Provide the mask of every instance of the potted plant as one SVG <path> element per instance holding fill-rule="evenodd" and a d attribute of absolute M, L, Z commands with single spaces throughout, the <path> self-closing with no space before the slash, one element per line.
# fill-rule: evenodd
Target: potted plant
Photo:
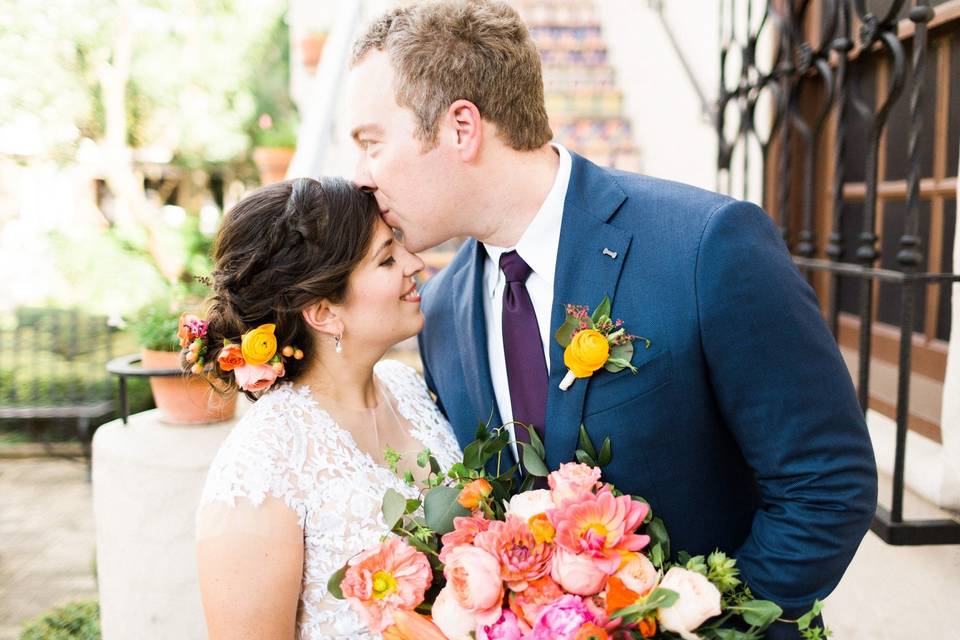
<path fill-rule="evenodd" d="M 270 184 L 284 179 L 288 168 L 293 156 L 296 143 L 296 126 L 291 116 L 277 123 L 270 115 L 265 113 L 261 115 L 258 124 L 258 129 L 254 136 L 254 144 L 253 159 L 260 175 L 261 184 Z"/>
<path fill-rule="evenodd" d="M 324 46 L 327 39 L 327 33 L 322 31 L 310 30 L 301 38 L 299 44 L 302 63 L 309 72 L 315 71 L 321 58 Z"/>
<path fill-rule="evenodd" d="M 166 377 L 150 377 L 150 384 L 156 405 L 166 422 L 178 424 L 198 424 L 225 421 L 233 417 L 236 406 L 236 394 L 225 396 L 218 392 L 214 382 L 209 382 L 198 376 L 179 375 Z M 141 310 L 131 324 L 141 344 L 141 365 L 144 369 L 165 370 L 181 370 L 180 354 L 181 350 L 177 335 L 180 313 L 177 307 L 166 300 L 149 305 Z"/>

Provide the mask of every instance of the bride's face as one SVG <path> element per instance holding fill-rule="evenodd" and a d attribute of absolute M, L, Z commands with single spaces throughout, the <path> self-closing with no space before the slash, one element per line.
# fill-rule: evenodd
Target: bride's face
<path fill-rule="evenodd" d="M 345 350 L 354 345 L 377 345 L 386 349 L 403 340 L 417 334 L 422 329 L 424 320 L 420 308 L 420 297 L 413 278 L 425 265 L 418 256 L 410 252 L 395 238 L 393 230 L 378 217 L 374 236 L 365 258 L 359 263 L 350 276 L 346 297 L 338 312 L 344 326 L 343 341 Z"/>

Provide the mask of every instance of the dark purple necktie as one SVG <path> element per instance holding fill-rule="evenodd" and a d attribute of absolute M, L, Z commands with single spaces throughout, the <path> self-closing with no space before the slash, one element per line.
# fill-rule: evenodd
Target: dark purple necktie
<path fill-rule="evenodd" d="M 514 250 L 501 255 L 499 265 L 505 276 L 506 282 L 503 295 L 502 326 L 504 353 L 513 417 L 515 421 L 535 427 L 539 436 L 544 440 L 544 432 L 548 381 L 547 368 L 536 313 L 525 284 L 532 270 Z M 530 442 L 529 436 L 524 428 L 515 425 L 515 437 L 518 442 Z"/>

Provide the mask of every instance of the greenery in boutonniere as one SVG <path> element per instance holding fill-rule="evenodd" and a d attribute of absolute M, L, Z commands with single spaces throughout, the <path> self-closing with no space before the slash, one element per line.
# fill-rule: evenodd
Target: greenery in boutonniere
<path fill-rule="evenodd" d="M 614 320 L 610 317 L 611 305 L 609 298 L 605 297 L 591 315 L 588 306 L 567 304 L 567 318 L 555 334 L 555 338 L 564 349 L 564 364 L 568 367 L 568 371 L 560 385 L 561 390 L 567 390 L 577 378 L 589 378 L 601 367 L 614 374 L 626 369 L 630 369 L 632 373 L 637 373 L 631 362 L 634 351 L 633 341 L 640 340 L 644 342 L 645 348 L 649 348 L 651 343 L 648 339 L 629 334 L 624 326 L 622 320 Z"/>

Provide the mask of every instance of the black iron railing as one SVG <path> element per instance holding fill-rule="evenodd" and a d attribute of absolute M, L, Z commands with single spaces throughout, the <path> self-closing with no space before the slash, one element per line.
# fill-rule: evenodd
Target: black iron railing
<path fill-rule="evenodd" d="M 890 509 L 879 508 L 871 529 L 891 545 L 960 544 L 960 523 L 953 520 L 905 521 L 903 515 L 904 475 L 910 402 L 911 364 L 918 294 L 933 284 L 947 295 L 952 284 L 960 281 L 960 274 L 929 271 L 925 266 L 920 227 L 921 205 L 921 138 L 930 132 L 922 108 L 927 85 L 928 25 L 936 14 L 927 0 L 878 2 L 862 0 L 772 0 L 762 3 L 745 0 L 721 0 L 720 92 L 716 112 L 718 143 L 718 180 L 723 190 L 763 202 L 777 222 L 799 268 L 811 278 L 816 272 L 827 274 L 826 315 L 835 336 L 840 337 L 841 283 L 858 287 L 859 334 L 857 384 L 860 406 L 868 411 L 875 287 L 887 282 L 899 288 L 899 354 L 896 402 L 896 444 Z M 878 182 L 882 137 L 893 127 L 910 127 L 906 149 L 887 149 L 907 156 L 906 212 L 893 266 L 878 266 Z M 876 87 L 876 100 L 865 97 L 851 77 L 853 60 L 866 57 L 882 58 L 887 75 L 884 83 Z M 864 197 L 856 238 L 848 237 L 851 225 L 849 202 L 843 197 L 849 164 L 862 161 Z M 832 114 L 836 119 L 832 134 L 833 174 L 820 189 L 830 189 L 830 198 L 816 198 L 817 152 Z M 758 150 L 762 165 L 762 193 L 751 193 L 750 147 Z M 891 121 L 891 114 L 909 80 L 909 121 Z M 907 48 L 897 32 L 902 19 L 912 22 L 911 59 L 908 66 Z M 854 141 L 863 152 L 860 158 L 848 158 L 848 149 Z M 729 56 L 740 56 L 741 65 L 732 78 Z M 817 230 L 830 228 L 827 238 L 817 238 Z M 762 41 L 770 51 L 761 61 Z M 733 184 L 738 172 L 743 184 Z"/>

